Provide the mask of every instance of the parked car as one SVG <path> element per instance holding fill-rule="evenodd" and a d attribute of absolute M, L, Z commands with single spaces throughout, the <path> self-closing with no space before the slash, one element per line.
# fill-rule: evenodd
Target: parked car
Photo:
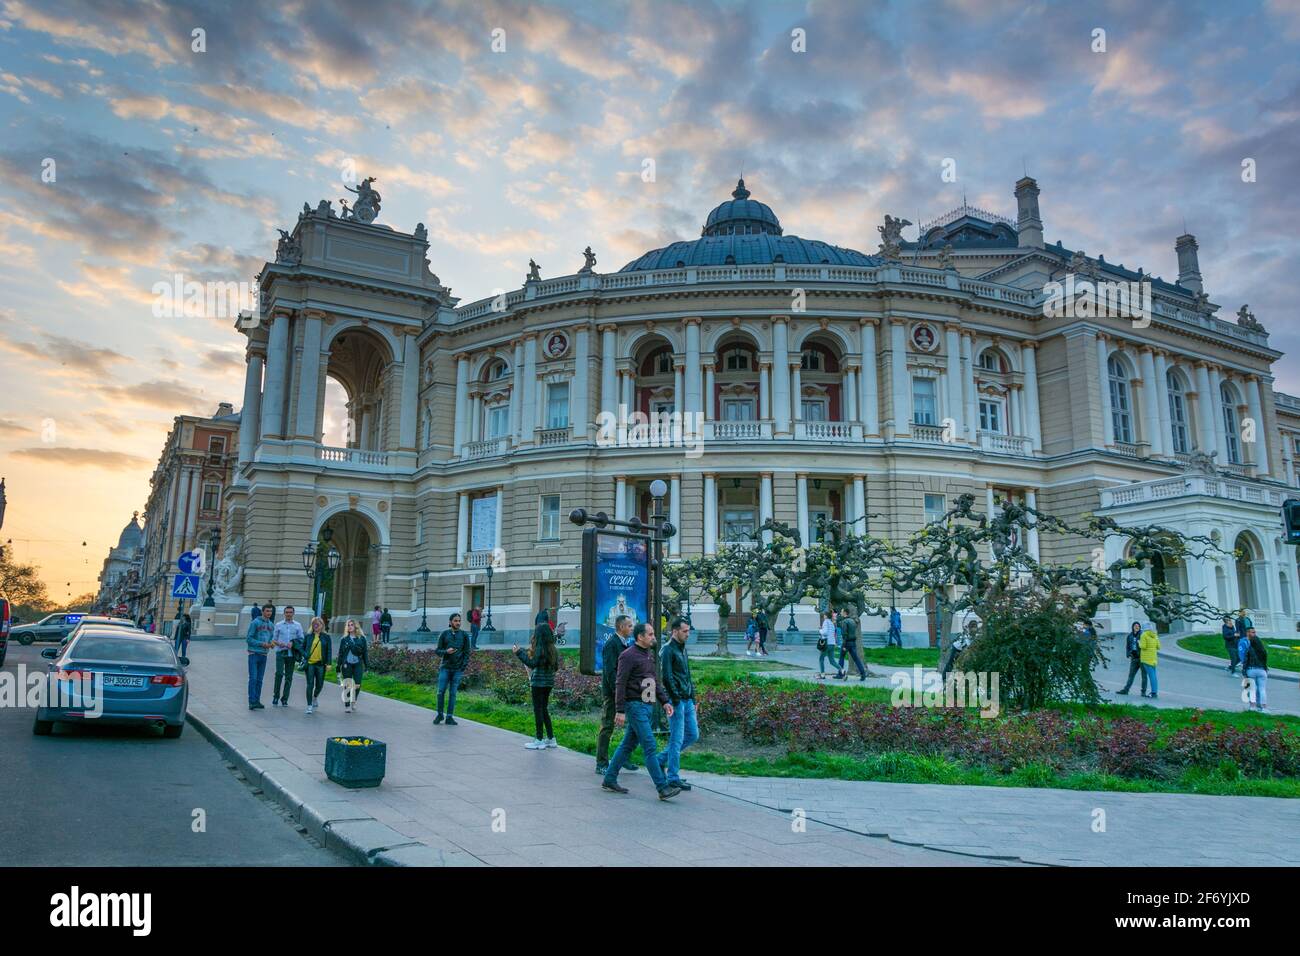
<path fill-rule="evenodd" d="M 60 639 L 60 650 L 64 648 L 82 629 L 88 627 L 118 629 L 128 631 L 140 631 L 137 627 L 134 622 L 128 619 L 86 615 L 78 622 L 72 628 L 67 634 Z M 150 634 L 151 638 L 158 636 Z M 149 633 L 140 630 L 141 633 Z"/>
<path fill-rule="evenodd" d="M 4 663 L 11 626 L 11 606 L 9 600 L 4 596 L 0 594 L 0 667 Z"/>
<path fill-rule="evenodd" d="M 176 656 L 171 644 L 145 631 L 100 625 L 80 626 L 64 647 L 43 649 L 42 657 L 49 661 L 52 694 L 37 711 L 32 733 L 48 736 L 56 723 L 95 722 L 159 727 L 166 738 L 180 738 L 184 728 L 188 703 L 187 658 Z M 81 696 L 88 676 L 100 700 Z M 96 702 L 101 705 L 99 716 L 94 716 Z"/>
<path fill-rule="evenodd" d="M 56 641 L 68 636 L 75 627 L 87 616 L 83 613 L 69 612 L 59 612 L 50 614 L 38 621 L 11 627 L 10 638 L 25 646 L 29 645 L 36 641 Z"/>

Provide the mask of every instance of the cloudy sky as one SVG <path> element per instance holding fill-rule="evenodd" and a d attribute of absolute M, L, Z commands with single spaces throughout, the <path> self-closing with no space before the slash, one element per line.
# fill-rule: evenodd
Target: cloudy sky
<path fill-rule="evenodd" d="M 546 276 L 575 272 L 589 243 L 609 271 L 653 247 L 697 235 L 705 212 L 728 194 L 741 168 L 755 198 L 773 205 L 788 232 L 873 252 L 884 213 L 928 220 L 962 201 L 1014 217 L 1013 183 L 1026 169 L 1039 180 L 1046 238 L 1174 279 L 1173 240 L 1185 227 L 1198 236 L 1207 291 L 1228 315 L 1247 301 L 1281 350 L 1300 351 L 1290 309 L 1300 253 L 1295 235 L 1300 207 L 1300 3 L 1038 3 L 968 0 L 928 3 L 417 3 L 412 0 L 166 3 L 0 0 L 0 362 L 0 469 L 8 478 L 10 504 L 3 533 L 21 558 L 41 563 L 56 599 L 91 589 L 105 550 L 148 495 L 148 480 L 172 417 L 242 401 L 242 341 L 227 316 L 154 317 L 152 286 L 179 273 L 192 280 L 249 281 L 304 202 L 342 198 L 344 169 L 378 177 L 385 222 L 401 229 L 428 224 L 433 269 L 465 302 L 519 285 L 531 255 Z M 1277 365 L 1280 388 L 1300 392 L 1300 363 L 1289 357 Z M 1257 182 L 1241 181 L 1244 158 L 1256 160 Z M 944 159 L 956 160 L 956 183 L 940 179 Z"/>

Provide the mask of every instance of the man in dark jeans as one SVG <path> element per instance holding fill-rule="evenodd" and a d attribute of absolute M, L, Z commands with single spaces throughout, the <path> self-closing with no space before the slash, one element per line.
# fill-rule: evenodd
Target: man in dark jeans
<path fill-rule="evenodd" d="M 645 756 L 646 766 L 653 780 L 661 800 L 668 800 L 678 795 L 682 790 L 669 782 L 659 762 L 651 719 L 656 700 L 663 705 L 665 714 L 671 719 L 674 709 L 663 688 L 657 681 L 654 652 L 655 636 L 653 627 L 642 621 L 633 628 L 634 644 L 620 654 L 615 681 L 615 722 L 618 727 L 626 726 L 627 730 L 604 775 L 602 789 L 623 795 L 630 792 L 618 783 L 618 774 L 632 750 L 639 742 Z"/>
<path fill-rule="evenodd" d="M 1229 674 L 1235 675 L 1237 666 L 1241 663 L 1238 652 L 1238 636 L 1236 626 L 1231 616 L 1224 616 L 1221 630 L 1221 634 L 1230 662 L 1227 670 Z"/>
<path fill-rule="evenodd" d="M 1140 652 L 1140 643 L 1141 627 L 1135 621 L 1126 637 L 1125 651 L 1129 661 L 1129 674 L 1124 687 L 1115 692 L 1120 695 L 1125 695 L 1129 694 L 1135 675 L 1141 674 L 1141 694 L 1145 697 L 1147 690 L 1147 678 L 1146 671 L 1141 667 Z"/>
<path fill-rule="evenodd" d="M 889 618 L 888 633 L 888 646 L 895 646 L 902 647 L 901 634 L 902 624 L 901 615 L 896 607 L 891 606 Z"/>
<path fill-rule="evenodd" d="M 691 785 L 680 778 L 680 757 L 682 752 L 698 740 L 699 735 L 693 684 L 688 655 L 685 647 L 690 628 L 683 618 L 677 617 L 672 621 L 670 636 L 661 658 L 661 672 L 664 689 L 672 705 L 669 723 L 669 740 L 665 751 L 660 753 L 658 759 L 665 772 L 669 784 L 688 791 L 692 789 Z"/>
<path fill-rule="evenodd" d="M 619 656 L 631 644 L 632 620 L 628 615 L 618 615 L 615 624 L 615 633 L 604 641 L 601 652 L 602 686 L 603 700 L 596 761 L 596 773 L 603 776 L 608 768 L 609 745 L 615 725 L 615 682 Z M 640 768 L 629 761 L 624 768 L 631 772 Z"/>
<path fill-rule="evenodd" d="M 445 720 L 447 725 L 455 726 L 454 712 L 457 690 L 470 656 L 470 638 L 461 628 L 461 614 L 453 613 L 449 619 L 449 627 L 440 634 L 434 653 L 442 657 L 437 684 L 437 710 L 433 724 L 442 724 Z M 444 698 L 449 688 L 450 692 L 444 719 Z"/>
<path fill-rule="evenodd" d="M 178 657 L 186 655 L 192 631 L 192 622 L 189 614 L 181 611 L 177 623 L 174 638 L 174 649 Z"/>
<path fill-rule="evenodd" d="M 867 673 L 858 649 L 860 632 L 860 627 L 855 609 L 846 606 L 841 609 L 839 620 L 842 636 L 841 648 L 838 666 L 839 672 L 836 676 L 840 679 L 845 679 L 847 675 L 844 665 L 846 653 L 851 657 L 860 675 L 859 680 L 865 681 Z"/>
<path fill-rule="evenodd" d="M 268 603 L 263 606 L 261 616 L 252 619 L 246 633 L 246 647 L 248 658 L 249 679 L 248 684 L 248 704 L 250 710 L 265 709 L 260 700 L 267 661 L 267 653 L 274 645 L 274 633 L 275 625 L 273 619 L 274 607 Z"/>

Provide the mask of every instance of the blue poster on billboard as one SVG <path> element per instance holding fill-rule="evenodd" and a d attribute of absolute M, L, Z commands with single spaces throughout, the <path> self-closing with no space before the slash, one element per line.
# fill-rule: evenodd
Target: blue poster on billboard
<path fill-rule="evenodd" d="M 595 661 L 599 662 L 604 643 L 614 632 L 614 626 L 618 617 L 625 614 L 631 618 L 633 624 L 649 620 L 648 601 L 649 572 L 647 543 L 643 540 L 629 538 L 612 534 L 596 534 L 594 573 Z"/>

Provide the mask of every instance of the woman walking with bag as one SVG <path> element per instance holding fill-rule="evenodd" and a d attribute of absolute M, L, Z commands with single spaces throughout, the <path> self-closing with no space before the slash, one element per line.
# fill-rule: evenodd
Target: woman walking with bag
<path fill-rule="evenodd" d="M 559 747 L 553 732 L 549 710 L 549 700 L 554 684 L 555 673 L 559 665 L 559 658 L 554 633 L 548 624 L 537 624 L 527 652 L 514 645 L 514 653 L 529 670 L 529 678 L 535 721 L 535 740 L 526 744 L 525 749 L 538 750 Z"/>
<path fill-rule="evenodd" d="M 345 634 L 339 646 L 337 658 L 340 682 L 345 713 L 351 713 L 355 710 L 365 669 L 368 665 L 368 657 L 367 642 L 355 620 L 350 619 L 345 622 Z"/>
<path fill-rule="evenodd" d="M 836 657 L 838 650 L 837 629 L 835 622 L 835 614 L 834 610 L 822 611 L 822 619 L 817 646 L 819 653 L 819 666 L 818 679 L 825 679 L 824 666 L 827 661 L 831 663 L 835 678 L 843 678 L 843 673 L 836 664 Z"/>

